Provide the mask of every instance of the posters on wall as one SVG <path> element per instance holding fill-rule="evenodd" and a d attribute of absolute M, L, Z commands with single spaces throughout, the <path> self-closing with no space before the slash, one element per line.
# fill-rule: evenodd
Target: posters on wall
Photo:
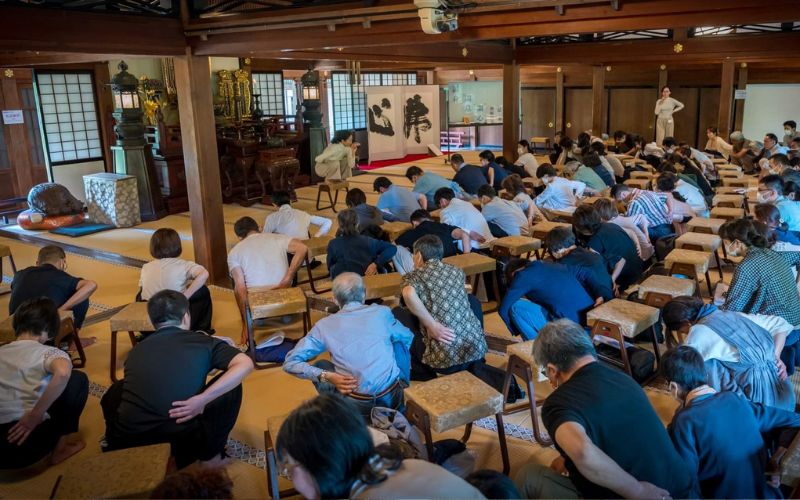
<path fill-rule="evenodd" d="M 435 85 L 419 85 L 417 86 L 384 86 L 366 87 L 368 143 L 370 161 L 401 158 L 408 154 L 420 154 L 428 151 L 428 145 L 439 147 L 440 140 L 439 119 L 439 87 Z"/>

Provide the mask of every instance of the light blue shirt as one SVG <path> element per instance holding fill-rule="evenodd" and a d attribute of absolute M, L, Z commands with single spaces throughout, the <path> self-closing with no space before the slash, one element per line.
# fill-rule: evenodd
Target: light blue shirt
<path fill-rule="evenodd" d="M 454 193 L 459 194 L 461 191 L 461 186 L 459 186 L 457 182 L 452 181 L 432 172 L 426 172 L 418 177 L 414 187 L 413 192 L 423 194 L 427 197 L 429 203 L 433 203 L 433 197 L 440 188 L 448 188 L 452 189 Z"/>
<path fill-rule="evenodd" d="M 786 223 L 789 231 L 800 231 L 800 202 L 793 201 L 782 196 L 775 201 L 775 205 L 778 209 L 780 213 L 782 221 Z"/>
<path fill-rule="evenodd" d="M 368 305 L 353 302 L 346 305 L 337 313 L 319 320 L 307 335 L 287 354 L 283 367 L 284 371 L 304 379 L 317 380 L 323 370 L 307 362 L 324 352 L 329 352 L 337 373 L 351 376 L 358 380 L 358 387 L 356 392 L 368 395 L 378 394 L 392 385 L 400 375 L 394 354 L 393 343 L 398 342 L 410 348 L 414 333 L 397 321 L 388 307 L 376 304 Z"/>
<path fill-rule="evenodd" d="M 496 224 L 501 229 L 510 236 L 519 236 L 521 227 L 529 225 L 526 215 L 517 203 L 497 197 L 495 197 L 492 201 L 483 206 L 482 213 L 487 222 Z"/>
<path fill-rule="evenodd" d="M 384 193 L 380 194 L 377 205 L 377 208 L 382 211 L 386 220 L 393 221 L 409 222 L 411 214 L 415 211 L 421 208 L 417 197 L 409 189 L 392 184 Z"/>

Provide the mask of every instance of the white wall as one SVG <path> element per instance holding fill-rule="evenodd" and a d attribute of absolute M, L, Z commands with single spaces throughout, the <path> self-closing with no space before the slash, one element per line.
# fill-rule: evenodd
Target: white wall
<path fill-rule="evenodd" d="M 789 120 L 800 122 L 800 84 L 760 84 L 752 85 L 746 86 L 747 94 L 744 107 L 743 128 L 744 136 L 749 139 L 761 141 L 766 133 L 774 133 L 780 141 L 783 137 L 783 122 Z"/>
<path fill-rule="evenodd" d="M 128 72 L 138 78 L 146 75 L 148 78 L 162 80 L 163 78 L 160 60 L 159 58 L 125 58 L 124 60 L 128 66 Z M 112 77 L 119 72 L 118 65 L 121 59 L 109 60 L 109 70 Z"/>
<path fill-rule="evenodd" d="M 483 116 L 488 116 L 490 106 L 495 106 L 495 115 L 503 115 L 498 111 L 503 102 L 503 81 L 493 81 L 481 82 L 457 82 L 449 84 L 448 95 L 449 93 L 449 121 L 452 123 L 458 123 L 462 122 L 464 116 L 468 116 L 472 122 L 477 121 L 478 115 L 476 108 L 478 104 L 484 104 Z M 472 113 L 465 113 L 465 107 L 464 96 L 472 95 Z M 457 103 L 454 97 L 457 93 L 460 96 Z"/>
<path fill-rule="evenodd" d="M 70 192 L 74 196 L 84 202 L 86 201 L 83 179 L 83 175 L 104 172 L 104 162 L 101 160 L 95 161 L 59 165 L 52 167 L 53 178 L 52 182 L 64 185 Z"/>

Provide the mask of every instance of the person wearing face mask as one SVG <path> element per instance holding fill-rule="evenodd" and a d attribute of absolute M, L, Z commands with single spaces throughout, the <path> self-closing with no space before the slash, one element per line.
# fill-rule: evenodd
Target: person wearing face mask
<path fill-rule="evenodd" d="M 514 164 L 523 167 L 524 170 L 528 177 L 536 177 L 536 171 L 538 167 L 538 163 L 533 153 L 531 146 L 527 140 L 521 140 L 518 142 L 517 151 L 518 157 Z"/>
<path fill-rule="evenodd" d="M 782 498 L 781 492 L 766 483 L 765 466 L 768 458 L 766 446 L 762 435 L 783 429 L 800 427 L 800 414 L 751 402 L 731 391 L 718 391 L 706 384 L 706 371 L 702 355 L 689 345 L 683 345 L 669 351 L 661 357 L 661 370 L 673 396 L 681 404 L 668 427 L 668 432 L 679 455 L 697 475 L 703 498 Z"/>
<path fill-rule="evenodd" d="M 779 408 L 794 410 L 795 396 L 790 382 L 787 377 L 786 368 L 780 357 L 788 335 L 794 330 L 793 326 L 782 317 L 721 310 L 712 304 L 705 304 L 697 297 L 681 296 L 673 299 L 663 307 L 662 316 L 667 328 L 674 331 L 689 329 L 685 344 L 697 350 L 702 356 L 706 364 L 708 383 L 717 390 L 728 390 L 743 396 L 756 403 Z"/>
<path fill-rule="evenodd" d="M 582 197 L 587 188 L 586 184 L 582 182 L 570 180 L 558 176 L 554 167 L 549 164 L 541 164 L 537 170 L 536 175 L 546 187 L 544 191 L 536 197 L 535 203 L 540 209 L 551 210 L 560 210 L 573 211 L 577 205 L 577 197 Z"/>
<path fill-rule="evenodd" d="M 769 203 L 775 205 L 781 213 L 781 218 L 786 225 L 788 230 L 793 231 L 800 231 L 800 202 L 788 199 L 784 195 L 784 182 L 780 175 L 769 175 L 759 180 L 757 199 L 758 203 Z"/>
<path fill-rule="evenodd" d="M 357 167 L 357 157 L 356 153 L 360 144 L 354 141 L 354 132 L 349 130 L 336 131 L 330 145 L 319 155 L 315 159 L 315 173 L 326 180 L 343 180 L 352 176 L 352 170 Z"/>
<path fill-rule="evenodd" d="M 664 86 L 661 90 L 661 96 L 656 103 L 654 113 L 657 117 L 656 122 L 656 144 L 660 145 L 665 137 L 670 137 L 674 136 L 674 125 L 673 114 L 683 109 L 684 105 L 680 102 L 670 96 L 671 92 L 668 86 Z"/>
<path fill-rule="evenodd" d="M 645 498 L 666 500 L 670 498 L 696 498 L 700 494 L 696 477 L 676 452 L 664 427 L 641 387 L 628 375 L 599 363 L 591 337 L 576 323 L 563 319 L 546 324 L 533 346 L 534 359 L 555 389 L 542 405 L 542 420 L 560 455 L 549 467 L 536 463 L 524 465 L 515 478 L 523 498 Z"/>
<path fill-rule="evenodd" d="M 478 154 L 479 156 L 481 164 L 481 169 L 489 184 L 497 190 L 501 189 L 502 182 L 509 174 L 502 166 L 497 163 L 494 154 L 489 150 L 485 150 Z"/>
<path fill-rule="evenodd" d="M 755 171 L 755 164 L 762 147 L 754 141 L 745 138 L 741 131 L 735 131 L 730 134 L 731 148 L 730 160 L 732 164 L 742 167 L 743 173 L 750 174 Z"/>
<path fill-rule="evenodd" d="M 781 144 L 786 147 L 789 147 L 793 139 L 798 136 L 797 130 L 797 123 L 793 120 L 788 120 L 783 123 L 784 131 L 784 135 Z"/>
<path fill-rule="evenodd" d="M 756 159 L 760 164 L 762 160 L 767 160 L 774 154 L 788 154 L 788 147 L 781 146 L 776 135 L 772 133 L 767 133 L 764 138 L 764 146 Z"/>

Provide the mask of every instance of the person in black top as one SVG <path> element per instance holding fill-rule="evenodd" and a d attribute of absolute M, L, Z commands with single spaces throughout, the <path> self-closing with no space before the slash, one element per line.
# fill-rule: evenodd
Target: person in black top
<path fill-rule="evenodd" d="M 456 173 L 452 180 L 460 185 L 465 192 L 471 195 L 475 196 L 480 187 L 488 183 L 481 168 L 476 166 L 465 163 L 462 155 L 458 154 L 453 154 L 450 159 L 451 166 Z"/>
<path fill-rule="evenodd" d="M 412 251 L 414 242 L 423 236 L 431 234 L 439 237 L 443 244 L 443 257 L 447 257 L 455 255 L 459 253 L 458 247 L 455 241 L 460 240 L 466 253 L 470 253 L 471 247 L 470 234 L 457 227 L 442 223 L 432 221 L 429 212 L 423 209 L 419 209 L 412 213 L 410 219 L 413 228 L 407 231 L 401 235 L 395 240 L 395 244 L 402 246 Z"/>
<path fill-rule="evenodd" d="M 481 163 L 481 170 L 486 178 L 488 184 L 495 188 L 498 191 L 502 189 L 502 182 L 509 174 L 503 167 L 496 162 L 494 154 L 489 150 L 484 150 L 479 155 Z"/>
<path fill-rule="evenodd" d="M 616 286 L 622 291 L 640 280 L 645 267 L 644 263 L 639 257 L 634 243 L 620 226 L 610 223 L 603 223 L 595 209 L 590 205 L 580 205 L 573 214 L 573 226 L 578 239 L 587 247 L 601 255 L 605 261 L 607 267 Z"/>
<path fill-rule="evenodd" d="M 352 209 L 347 209 L 338 213 L 337 218 L 339 226 L 336 237 L 328 243 L 326 259 L 329 272 L 332 279 L 344 272 L 353 272 L 361 276 L 378 274 L 386 271 L 386 265 L 390 262 L 397 252 L 397 247 L 393 244 L 360 234 L 358 230 L 358 214 Z"/>
<path fill-rule="evenodd" d="M 525 465 L 517 475 L 516 482 L 524 498 L 646 498 L 651 499 L 698 498 L 697 478 L 677 453 L 662 423 L 641 387 L 627 374 L 597 363 L 594 343 L 581 326 L 568 320 L 563 319 L 549 323 L 541 329 L 533 348 L 533 357 L 555 389 L 542 405 L 542 420 L 560 455 L 549 468 L 537 463 Z"/>
<path fill-rule="evenodd" d="M 546 241 L 548 250 L 552 257 L 559 263 L 577 271 L 576 277 L 594 300 L 596 306 L 614 298 L 613 283 L 602 256 L 591 250 L 577 246 L 574 234 L 570 227 L 557 227 L 548 233 Z"/>
<path fill-rule="evenodd" d="M 254 368 L 249 357 L 222 339 L 189 330 L 190 320 L 188 299 L 179 292 L 165 289 L 151 297 L 147 304 L 148 316 L 156 330 L 133 347 L 125 364 L 124 379 L 113 384 L 104 394 L 101 403 L 106 424 L 106 446 L 104 451 L 169 442 L 178 467 L 182 468 L 198 461 L 216 465 L 223 458 L 228 436 L 237 419 L 242 399 L 242 381 Z M 215 369 L 224 371 L 206 384 L 209 373 Z"/>
<path fill-rule="evenodd" d="M 56 305 L 60 311 L 72 311 L 75 327 L 81 329 L 89 307 L 89 298 L 97 288 L 96 282 L 72 276 L 66 272 L 67 266 L 65 253 L 61 247 L 53 245 L 48 245 L 40 249 L 37 260 L 36 266 L 29 267 L 16 273 L 11 285 L 11 295 L 9 303 L 9 314 L 13 314 L 19 305 L 27 300 L 44 296 L 50 298 Z"/>

